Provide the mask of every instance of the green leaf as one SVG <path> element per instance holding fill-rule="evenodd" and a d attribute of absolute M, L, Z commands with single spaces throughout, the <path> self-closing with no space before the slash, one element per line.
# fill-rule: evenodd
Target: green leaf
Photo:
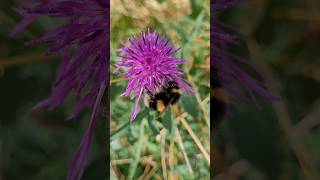
<path fill-rule="evenodd" d="M 161 121 L 164 126 L 168 131 L 169 132 L 167 137 L 170 139 L 172 139 L 174 136 L 175 129 L 175 125 L 172 117 L 171 108 L 168 108 L 163 117 Z"/>
<path fill-rule="evenodd" d="M 139 112 L 135 120 L 136 121 L 130 122 L 130 120 L 122 125 L 121 127 L 112 133 L 111 132 L 110 136 L 111 141 L 121 132 L 129 127 L 132 123 L 136 123 L 138 122 L 146 116 L 148 112 L 148 109 L 144 109 L 143 111 Z"/>
<path fill-rule="evenodd" d="M 199 108 L 197 107 L 195 106 L 197 106 L 197 102 L 195 96 L 192 94 L 187 94 L 183 96 L 181 100 L 182 108 L 183 106 L 184 111 L 188 112 L 193 118 L 196 118 L 197 117 L 199 112 Z"/>
<path fill-rule="evenodd" d="M 158 132 L 160 131 L 158 127 L 155 125 L 154 121 L 158 120 L 157 119 L 157 117 L 156 113 L 152 112 L 153 113 L 150 113 L 147 119 L 148 121 L 149 126 L 152 131 L 155 135 L 160 133 Z"/>
<path fill-rule="evenodd" d="M 283 151 L 281 148 L 281 133 L 277 127 L 278 125 L 276 121 L 275 115 L 272 111 L 270 103 L 261 104 L 260 108 L 255 107 L 255 105 L 247 103 L 239 103 L 237 107 L 234 110 L 232 116 L 226 121 L 231 129 L 233 141 L 235 142 L 235 146 L 241 156 L 245 158 L 252 164 L 263 172 L 268 176 L 268 179 L 275 179 L 281 172 L 281 168 L 283 161 Z"/>
<path fill-rule="evenodd" d="M 131 163 L 129 171 L 128 178 L 129 180 L 133 179 L 138 165 L 140 160 L 141 149 L 143 144 L 144 144 L 145 139 L 144 138 L 144 133 L 145 123 L 146 125 L 145 118 L 140 125 L 140 129 L 139 138 L 138 142 L 136 143 L 134 157 L 134 161 Z"/>

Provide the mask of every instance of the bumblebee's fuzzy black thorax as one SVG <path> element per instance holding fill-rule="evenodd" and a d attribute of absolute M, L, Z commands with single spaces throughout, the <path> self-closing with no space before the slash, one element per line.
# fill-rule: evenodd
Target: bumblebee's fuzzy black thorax
<path fill-rule="evenodd" d="M 176 104 L 180 98 L 182 93 L 177 83 L 173 81 L 169 81 L 168 84 L 168 88 L 167 86 L 166 92 L 168 95 L 170 100 L 170 104 Z"/>
<path fill-rule="evenodd" d="M 161 87 L 161 90 L 155 94 L 154 95 L 149 92 L 147 94 L 145 100 L 145 104 L 150 108 L 157 111 L 162 112 L 170 105 L 177 103 L 180 98 L 182 94 L 182 93 L 179 87 L 178 83 L 177 83 L 173 81 L 169 81 L 165 86 Z"/>

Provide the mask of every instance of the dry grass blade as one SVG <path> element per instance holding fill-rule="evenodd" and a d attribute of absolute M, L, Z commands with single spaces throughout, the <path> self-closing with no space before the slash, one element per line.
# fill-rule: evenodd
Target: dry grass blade
<path fill-rule="evenodd" d="M 111 164 L 114 165 L 129 164 L 133 161 L 131 157 L 130 159 L 123 159 L 115 160 L 111 160 Z"/>
<path fill-rule="evenodd" d="M 196 93 L 194 93 L 198 104 L 201 110 L 204 114 L 204 117 L 206 121 L 207 126 L 210 128 L 210 123 L 209 114 L 205 107 L 204 108 L 204 104 L 202 102 L 204 101 L 202 101 L 197 87 L 194 82 L 193 78 L 188 74 L 187 76 L 189 81 L 193 88 L 195 92 Z"/>
<path fill-rule="evenodd" d="M 203 105 L 207 104 L 210 100 L 210 93 L 201 103 L 201 105 Z"/>
<path fill-rule="evenodd" d="M 153 166 L 153 167 L 150 171 L 145 177 L 144 180 L 148 180 L 152 178 L 150 177 L 153 177 L 155 174 L 157 170 L 157 166 Z"/>
<path fill-rule="evenodd" d="M 309 114 L 304 118 L 300 121 L 299 122 L 299 123 L 295 125 L 295 130 L 300 137 L 307 133 L 309 130 L 316 126 L 320 124 L 320 112 L 313 112 Z"/>
<path fill-rule="evenodd" d="M 47 62 L 48 60 L 52 60 L 56 58 L 58 56 L 49 55 L 51 56 L 45 56 L 41 53 L 34 53 L 32 54 L 24 54 L 13 57 L 7 58 L 3 59 L 5 58 L 0 59 L 0 67 L 4 69 L 8 67 L 12 67 L 21 65 L 30 64 L 37 62 Z"/>
<path fill-rule="evenodd" d="M 163 175 L 164 180 L 167 180 L 167 176 L 168 178 L 167 174 L 166 159 L 166 154 L 165 149 L 166 145 L 165 140 L 166 142 L 166 136 L 167 134 L 166 129 L 162 129 L 160 133 L 161 151 L 161 163 Z"/>
<path fill-rule="evenodd" d="M 234 179 L 238 179 L 247 171 L 248 171 L 251 166 L 248 161 L 247 161 L 243 159 L 236 162 L 231 166 L 230 166 L 226 172 L 219 174 L 213 179 L 217 180 Z"/>
<path fill-rule="evenodd" d="M 146 178 L 145 177 L 149 172 L 151 168 L 151 166 L 147 164 L 142 175 L 138 178 L 138 180 L 142 180 Z"/>
<path fill-rule="evenodd" d="M 305 151 L 300 142 L 297 141 L 294 134 L 295 132 L 291 122 L 290 116 L 286 106 L 283 101 L 276 101 L 272 103 L 275 111 L 278 117 L 279 124 L 281 127 L 289 144 L 290 144 L 297 158 L 304 173 L 305 179 L 313 179 L 314 175 L 311 162 L 308 159 L 307 153 Z M 262 50 L 259 45 L 253 37 L 249 36 L 247 39 L 248 46 L 250 50 L 251 54 L 257 65 L 262 71 L 265 76 L 270 78 L 265 79 L 266 85 L 271 92 L 278 97 L 282 97 L 277 87 L 275 87 L 276 82 L 271 77 L 271 73 L 268 67 L 260 60 L 264 59 Z"/>
<path fill-rule="evenodd" d="M 119 177 L 118 170 L 115 170 L 115 166 L 114 168 L 110 162 L 111 175 L 117 180 L 119 179 Z"/>
<path fill-rule="evenodd" d="M 124 78 L 116 78 L 118 79 L 114 79 L 110 80 L 110 85 L 114 83 L 118 83 L 119 82 L 127 80 Z"/>
<path fill-rule="evenodd" d="M 181 116 L 179 116 L 179 119 L 180 121 L 187 130 L 200 150 L 201 152 L 204 156 L 208 162 L 209 166 L 210 164 L 210 157 L 208 153 L 205 149 L 198 137 L 196 135 L 188 124 L 185 120 L 185 118 Z"/>
<path fill-rule="evenodd" d="M 188 157 L 183 144 L 183 141 L 178 128 L 176 128 L 176 137 L 180 148 L 182 152 L 187 165 L 188 169 L 191 175 L 192 173 L 193 175 L 193 170 L 192 168 Z"/>

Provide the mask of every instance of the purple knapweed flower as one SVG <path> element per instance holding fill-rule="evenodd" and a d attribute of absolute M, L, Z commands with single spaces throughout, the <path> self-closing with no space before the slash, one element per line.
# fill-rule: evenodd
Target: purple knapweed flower
<path fill-rule="evenodd" d="M 188 85 L 182 77 L 185 73 L 180 70 L 178 66 L 185 63 L 184 59 L 177 58 L 172 56 L 181 48 L 175 49 L 173 46 L 166 38 L 156 33 L 156 31 L 152 32 L 148 31 L 149 32 L 142 32 L 139 37 L 133 36 L 129 39 L 130 43 L 126 44 L 122 43 L 122 47 L 116 51 L 120 53 L 121 59 L 116 61 L 116 68 L 114 72 L 123 71 L 119 74 L 123 76 L 128 80 L 128 84 L 123 96 L 131 96 L 131 99 L 138 97 L 133 111 L 131 115 L 131 121 L 133 121 L 136 117 L 141 100 L 146 92 L 156 93 L 158 88 L 170 81 L 174 81 L 178 83 L 179 87 L 186 92 L 192 92 L 192 88 Z"/>
<path fill-rule="evenodd" d="M 34 108 L 45 107 L 52 109 L 61 105 L 70 93 L 75 94 L 77 101 L 75 109 L 69 118 L 73 118 L 84 108 L 89 107 L 92 111 L 92 115 L 87 129 L 79 147 L 70 165 L 67 177 L 68 180 L 80 179 L 83 173 L 86 160 L 90 149 L 93 133 L 102 95 L 109 81 L 109 1 L 103 0 L 24 0 L 30 8 L 17 8 L 16 11 L 21 14 L 24 18 L 13 30 L 9 35 L 14 35 L 25 28 L 39 16 L 47 16 L 56 18 L 67 19 L 66 23 L 38 39 L 30 41 L 27 45 L 42 43 L 48 44 L 48 48 L 46 54 L 55 52 L 61 55 L 62 57 L 55 81 L 52 86 L 52 91 L 50 96 L 35 106 Z"/>
<path fill-rule="evenodd" d="M 256 95 L 260 95 L 269 99 L 274 99 L 274 97 L 270 95 L 265 86 L 264 83 L 254 77 L 247 72 L 243 69 L 243 65 L 247 66 L 255 71 L 259 74 L 256 67 L 246 59 L 240 57 L 227 51 L 227 48 L 231 45 L 237 45 L 239 42 L 238 36 L 234 34 L 228 33 L 233 31 L 229 26 L 216 20 L 213 16 L 217 13 L 221 12 L 229 7 L 237 4 L 244 0 L 211 0 L 211 14 L 213 15 L 211 21 L 211 63 L 215 72 L 210 74 L 212 79 L 214 75 L 217 75 L 223 86 L 227 91 L 231 99 L 235 99 L 238 98 L 246 100 L 252 100 L 256 102 Z"/>

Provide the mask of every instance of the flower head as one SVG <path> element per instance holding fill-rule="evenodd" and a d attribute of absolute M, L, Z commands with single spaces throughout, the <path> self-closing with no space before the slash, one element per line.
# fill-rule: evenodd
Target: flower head
<path fill-rule="evenodd" d="M 70 165 L 67 180 L 81 179 L 88 152 L 89 152 L 98 111 L 99 107 L 98 104 L 105 88 L 109 81 L 109 24 L 108 20 L 109 12 L 109 1 L 103 0 L 37 0 L 24 0 L 30 5 L 31 3 L 31 8 L 19 8 L 15 10 L 25 17 L 9 34 L 13 35 L 23 30 L 39 16 L 46 16 L 66 19 L 68 22 L 46 34 L 40 38 L 29 42 L 28 45 L 40 43 L 47 43 L 49 47 L 45 53 L 51 53 L 55 52 L 62 55 L 62 57 L 55 81 L 52 87 L 52 91 L 50 96 L 35 106 L 35 108 L 47 106 L 51 109 L 55 108 L 62 104 L 66 98 L 70 93 L 74 93 L 77 98 L 77 102 L 75 110 L 70 117 L 71 119 L 86 107 L 89 107 L 93 113 L 88 128 L 74 157 Z"/>
<path fill-rule="evenodd" d="M 184 72 L 180 70 L 178 66 L 185 63 L 185 59 L 176 58 L 172 56 L 181 48 L 175 49 L 173 46 L 166 38 L 156 33 L 156 31 L 152 32 L 148 31 L 149 32 L 142 32 L 140 37 L 133 36 L 129 39 L 130 43 L 126 44 L 122 43 L 122 47 L 116 51 L 120 53 L 121 59 L 116 61 L 116 68 L 115 72 L 123 71 L 122 75 L 128 80 L 128 85 L 123 95 L 127 96 L 131 96 L 131 99 L 138 97 L 136 104 L 131 116 L 131 120 L 135 120 L 141 100 L 146 92 L 156 93 L 158 88 L 170 81 L 174 81 L 178 83 L 179 87 L 183 90 L 188 92 L 192 92 L 191 88 L 182 78 Z"/>

